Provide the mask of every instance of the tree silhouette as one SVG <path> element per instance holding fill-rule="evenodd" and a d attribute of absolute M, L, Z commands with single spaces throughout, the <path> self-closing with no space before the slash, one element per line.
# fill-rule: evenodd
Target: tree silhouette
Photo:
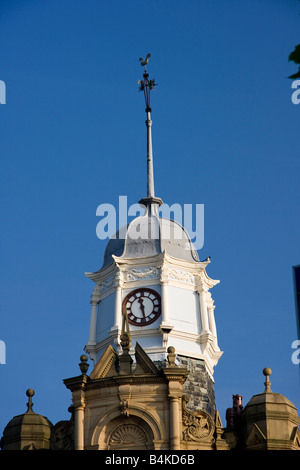
<path fill-rule="evenodd" d="M 296 64 L 300 64 L 300 44 L 298 44 L 293 52 L 290 53 L 289 57 L 289 61 L 292 61 L 296 63 Z M 299 66 L 298 72 L 288 77 L 289 78 L 293 79 L 300 78 L 300 68 Z"/>

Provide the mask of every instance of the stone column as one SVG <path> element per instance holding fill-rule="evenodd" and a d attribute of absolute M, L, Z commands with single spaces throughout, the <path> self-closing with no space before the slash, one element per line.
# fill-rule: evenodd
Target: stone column
<path fill-rule="evenodd" d="M 218 349 L 217 338 L 217 332 L 214 313 L 215 305 L 214 307 L 214 302 L 210 293 L 211 292 L 207 292 L 206 302 L 208 311 L 208 316 L 209 328 L 212 338 L 213 343 L 215 348 Z"/>
<path fill-rule="evenodd" d="M 206 293 L 205 291 L 201 289 L 200 291 L 198 290 L 200 304 L 201 320 L 202 329 L 201 334 L 204 333 L 208 333 L 209 331 L 208 315 L 206 301 Z"/>
<path fill-rule="evenodd" d="M 168 364 L 163 370 L 164 375 L 166 378 L 168 383 L 169 411 L 169 430 L 170 450 L 180 450 L 181 442 L 182 424 L 181 407 L 180 405 L 183 393 L 182 387 L 188 375 L 188 371 L 186 368 L 175 366 L 175 359 L 176 356 L 174 347 L 170 346 L 168 349 L 168 354 L 167 358 Z"/>
<path fill-rule="evenodd" d="M 216 323 L 215 324 L 214 309 L 216 307 L 212 306 L 208 306 L 208 312 L 209 324 L 209 328 L 212 334 L 215 338 L 217 338 Z"/>
<path fill-rule="evenodd" d="M 97 312 L 98 304 L 100 300 L 100 286 L 96 285 L 92 294 L 90 304 L 91 302 L 91 315 L 90 320 L 89 337 L 88 344 L 91 345 L 95 345 L 96 343 L 96 332 L 97 316 Z"/>
<path fill-rule="evenodd" d="M 114 320 L 114 324 L 113 329 L 117 329 L 115 330 L 121 329 L 122 319 L 122 290 L 124 283 L 122 273 L 120 270 L 116 275 L 114 285 L 116 289 L 115 298 Z"/>
<path fill-rule="evenodd" d="M 197 274 L 199 275 L 196 275 L 196 289 L 198 293 L 199 299 L 200 308 L 201 328 L 201 335 L 210 333 L 209 332 L 208 313 L 207 308 L 207 304 L 206 300 L 207 294 L 208 289 L 205 283 L 201 277 L 201 274 Z"/>
<path fill-rule="evenodd" d="M 166 267 L 162 265 L 160 278 L 161 286 L 161 301 L 162 321 L 160 327 L 162 333 L 163 341 L 163 347 L 167 348 L 168 340 L 168 336 L 173 327 L 170 323 L 169 316 L 167 291 L 168 279 L 168 271 Z"/>
<path fill-rule="evenodd" d="M 74 450 L 84 450 L 84 428 L 86 400 L 85 395 L 86 385 L 89 380 L 89 378 L 86 373 L 89 367 L 88 362 L 87 364 L 88 356 L 84 354 L 80 356 L 80 361 L 79 366 L 81 371 L 81 375 L 64 380 L 64 383 L 68 389 L 72 391 L 72 398 L 74 413 Z"/>
<path fill-rule="evenodd" d="M 86 382 L 87 378 L 86 374 L 83 374 L 81 381 L 81 389 L 74 390 L 73 393 L 74 417 L 74 446 L 75 450 L 84 450 L 84 418 L 85 400 L 83 388 Z M 80 384 L 76 383 L 77 387 Z"/>
<path fill-rule="evenodd" d="M 91 300 L 91 313 L 90 322 L 89 337 L 88 344 L 91 345 L 95 345 L 96 343 L 96 332 L 97 314 L 97 310 L 98 302 Z"/>
<path fill-rule="evenodd" d="M 75 421 L 74 444 L 75 450 L 84 450 L 84 405 L 78 405 L 80 406 L 75 407 Z"/>
<path fill-rule="evenodd" d="M 182 393 L 178 388 L 178 382 L 169 382 L 169 389 L 170 411 L 170 450 L 180 450 L 180 442 L 181 426 L 181 422 L 179 410 L 179 397 Z"/>
<path fill-rule="evenodd" d="M 169 325 L 168 306 L 167 290 L 168 274 L 167 268 L 164 266 L 162 266 L 161 271 L 160 281 L 161 283 L 161 299 L 162 319 L 162 324 Z"/>
<path fill-rule="evenodd" d="M 162 323 L 165 324 L 169 324 L 168 311 L 168 307 L 167 290 L 167 286 L 165 282 L 163 282 L 161 286 L 162 298 L 162 306 L 161 304 L 162 312 Z"/>

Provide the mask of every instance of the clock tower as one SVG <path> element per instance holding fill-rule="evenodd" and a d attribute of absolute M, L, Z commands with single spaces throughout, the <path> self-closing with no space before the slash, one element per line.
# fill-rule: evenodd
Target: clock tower
<path fill-rule="evenodd" d="M 144 214 L 120 229 L 109 241 L 106 248 L 102 267 L 96 272 L 85 274 L 95 283 L 91 298 L 91 311 L 89 337 L 84 350 L 96 364 L 110 345 L 118 353 L 122 352 L 120 337 L 124 312 L 126 312 L 130 329 L 132 355 L 138 344 L 158 367 L 166 362 L 169 346 L 175 347 L 177 364 L 187 367 L 190 373 L 185 385 L 189 390 L 191 398 L 189 405 L 195 408 L 204 407 L 213 414 L 215 409 L 213 386 L 213 376 L 214 368 L 222 354 L 218 345 L 214 311 L 215 307 L 210 290 L 219 282 L 210 278 L 206 271 L 211 259 L 200 261 L 197 251 L 184 227 L 174 221 L 160 216 L 159 209 L 163 201 L 155 196 L 154 187 L 150 94 L 155 86 L 155 81 L 150 79 L 145 65 L 143 79 L 139 82 L 140 90 L 144 92 L 146 107 L 147 151 L 147 196 L 140 200 L 139 204 L 144 208 Z"/>

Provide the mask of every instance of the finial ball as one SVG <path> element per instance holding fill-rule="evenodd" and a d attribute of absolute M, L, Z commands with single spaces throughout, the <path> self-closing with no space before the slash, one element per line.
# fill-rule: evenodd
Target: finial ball
<path fill-rule="evenodd" d="M 79 366 L 82 373 L 84 375 L 86 374 L 89 367 L 89 364 L 87 363 L 88 359 L 88 356 L 85 354 L 84 354 L 80 356 L 80 361 Z"/>
<path fill-rule="evenodd" d="M 272 374 L 272 370 L 269 368 L 267 367 L 263 369 L 263 374 L 266 376 L 270 376 Z"/>
<path fill-rule="evenodd" d="M 26 394 L 29 398 L 30 397 L 34 396 L 35 393 L 33 389 L 31 388 L 30 388 L 26 390 Z"/>
<path fill-rule="evenodd" d="M 175 348 L 173 346 L 169 346 L 167 350 L 169 354 L 170 353 L 174 353 L 175 352 Z"/>

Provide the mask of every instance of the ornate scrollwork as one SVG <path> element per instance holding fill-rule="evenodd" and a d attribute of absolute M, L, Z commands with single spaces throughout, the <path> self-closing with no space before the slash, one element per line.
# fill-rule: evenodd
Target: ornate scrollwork
<path fill-rule="evenodd" d="M 168 271 L 168 276 L 170 280 L 180 281 L 181 282 L 187 284 L 195 285 L 195 277 L 193 274 L 186 271 L 176 269 L 172 268 L 169 268 Z"/>
<path fill-rule="evenodd" d="M 183 440 L 188 441 L 201 441 L 212 442 L 215 428 L 214 422 L 209 414 L 202 410 L 196 410 L 192 412 L 187 409 L 186 405 L 188 401 L 188 397 L 183 397 L 183 412 L 182 416 L 183 432 Z"/>
<path fill-rule="evenodd" d="M 68 421 L 61 421 L 56 424 L 52 430 L 51 435 L 51 450 L 74 450 L 74 424 L 72 420 Z"/>
<path fill-rule="evenodd" d="M 99 290 L 100 294 L 102 294 L 109 289 L 114 286 L 115 282 L 115 276 L 111 277 L 110 277 L 102 281 L 100 285 L 99 283 Z"/>
<path fill-rule="evenodd" d="M 151 267 L 143 268 L 133 268 L 124 270 L 124 274 L 126 282 L 127 281 L 133 281 L 145 279 L 154 279 L 158 278 L 159 274 L 159 268 L 158 268 L 154 266 L 149 266 Z"/>
<path fill-rule="evenodd" d="M 121 412 L 122 415 L 128 417 L 129 415 L 129 405 L 128 400 L 120 400 L 120 404 Z"/>

